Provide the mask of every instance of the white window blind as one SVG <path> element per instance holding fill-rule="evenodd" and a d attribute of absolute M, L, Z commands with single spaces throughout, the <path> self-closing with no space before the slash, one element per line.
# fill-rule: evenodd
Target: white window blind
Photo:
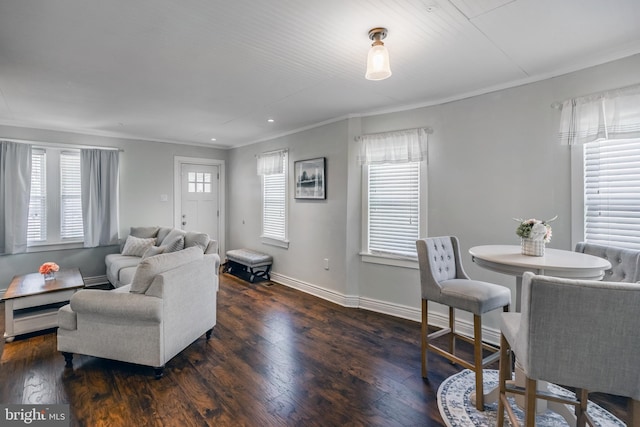
<path fill-rule="evenodd" d="M 584 144 L 584 168 L 585 240 L 589 242 L 636 249 L 640 249 L 640 139 L 630 140 L 602 140 Z"/>
<path fill-rule="evenodd" d="M 263 237 L 270 238 L 283 241 L 286 240 L 286 197 L 287 155 L 286 150 L 281 158 L 282 164 L 282 173 L 274 173 L 262 175 L 263 179 Z"/>
<path fill-rule="evenodd" d="M 419 238 L 420 174 L 420 162 L 411 162 L 409 163 L 374 164 L 368 165 L 368 252 L 374 253 L 413 257 L 417 257 L 415 242 Z"/>
<path fill-rule="evenodd" d="M 82 217 L 81 194 L 80 157 L 79 152 L 65 152 L 60 153 L 60 200 L 61 214 L 60 235 L 61 239 L 72 239 L 77 240 L 83 238 L 83 222 Z"/>
<path fill-rule="evenodd" d="M 45 241 L 47 237 L 47 224 L 46 207 L 47 203 L 46 190 L 46 155 L 44 150 L 36 149 L 32 149 L 32 156 L 31 187 L 29 210 L 27 232 L 27 241 L 35 241 L 33 242 Z"/>

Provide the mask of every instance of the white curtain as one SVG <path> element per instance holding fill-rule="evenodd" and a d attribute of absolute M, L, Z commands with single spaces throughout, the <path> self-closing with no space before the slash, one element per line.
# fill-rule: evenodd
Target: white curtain
<path fill-rule="evenodd" d="M 25 252 L 27 247 L 27 234 L 31 181 L 31 145 L 5 141 L 0 141 L 0 253 L 11 254 Z"/>
<path fill-rule="evenodd" d="M 423 161 L 427 154 L 427 131 L 423 128 L 413 129 L 366 135 L 361 136 L 358 160 L 360 164 L 406 163 Z"/>
<path fill-rule="evenodd" d="M 265 175 L 278 174 L 283 173 L 283 159 L 285 155 L 285 150 L 279 150 L 260 154 L 257 157 L 257 175 Z"/>
<path fill-rule="evenodd" d="M 119 227 L 118 208 L 119 154 L 118 150 L 81 149 L 81 192 L 84 235 L 84 247 L 93 247 L 118 243 L 118 231 Z"/>
<path fill-rule="evenodd" d="M 591 142 L 601 139 L 617 139 L 636 138 L 640 137 L 640 85 L 635 85 L 598 94 L 566 100 L 562 104 L 562 111 L 559 138 L 561 143 L 570 145 Z"/>

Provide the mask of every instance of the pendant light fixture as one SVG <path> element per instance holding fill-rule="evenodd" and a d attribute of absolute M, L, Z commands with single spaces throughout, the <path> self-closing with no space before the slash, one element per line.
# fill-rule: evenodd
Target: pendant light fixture
<path fill-rule="evenodd" d="M 371 49 L 369 51 L 367 61 L 367 68 L 365 78 L 369 80 L 382 80 L 391 76 L 392 74 L 390 67 L 388 52 L 382 41 L 387 35 L 387 28 L 374 28 L 369 31 L 369 38 L 373 41 Z"/>

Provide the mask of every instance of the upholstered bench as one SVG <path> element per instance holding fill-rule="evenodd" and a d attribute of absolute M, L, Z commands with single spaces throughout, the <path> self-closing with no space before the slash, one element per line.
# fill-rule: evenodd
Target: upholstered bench
<path fill-rule="evenodd" d="M 259 277 L 270 281 L 270 271 L 273 261 L 272 256 L 263 253 L 248 249 L 237 249 L 227 251 L 226 254 L 227 261 L 225 264 L 223 272 L 233 273 L 237 269 L 250 272 L 250 282 L 254 281 L 255 277 Z"/>

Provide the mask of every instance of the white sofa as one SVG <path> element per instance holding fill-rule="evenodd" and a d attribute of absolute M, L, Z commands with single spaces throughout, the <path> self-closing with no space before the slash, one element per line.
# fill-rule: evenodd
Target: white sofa
<path fill-rule="evenodd" d="M 218 254 L 218 241 L 209 238 L 206 233 L 188 232 L 179 229 L 168 227 L 151 226 L 149 227 L 131 227 L 129 235 L 120 247 L 120 253 L 110 254 L 105 257 L 106 271 L 107 278 L 112 285 L 117 288 L 131 283 L 137 267 L 144 257 L 153 255 L 181 250 L 198 245 L 205 254 Z"/>
<path fill-rule="evenodd" d="M 131 284 L 112 290 L 96 290 L 84 289 L 75 293 L 68 304 L 58 310 L 57 350 L 64 354 L 68 367 L 72 366 L 73 353 L 83 354 L 154 367 L 158 378 L 162 377 L 165 364 L 173 357 L 205 333 L 208 339 L 216 322 L 219 256 L 215 254 L 204 255 L 200 247 L 191 247 L 184 250 L 149 257 L 139 263 Z"/>

